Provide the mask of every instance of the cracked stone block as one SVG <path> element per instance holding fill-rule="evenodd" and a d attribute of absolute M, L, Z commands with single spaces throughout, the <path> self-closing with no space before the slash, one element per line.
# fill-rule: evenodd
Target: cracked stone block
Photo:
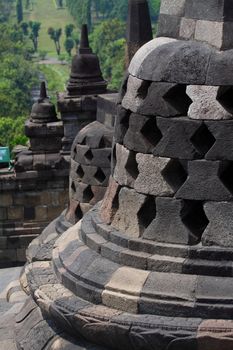
<path fill-rule="evenodd" d="M 163 135 L 161 139 L 155 148 L 153 152 L 157 156 L 173 158 L 187 159 L 191 159 L 200 158 L 203 156 L 202 147 L 195 144 L 195 142 L 192 142 L 192 138 L 198 131 L 203 124 L 198 121 L 192 121 L 187 118 L 177 118 L 167 119 L 157 117 L 157 125 Z M 203 144 L 207 143 L 207 134 L 210 133 L 206 127 L 207 130 L 205 134 L 199 137 L 201 143 L 203 137 Z"/>
<path fill-rule="evenodd" d="M 200 241 L 200 237 L 206 225 L 204 222 L 204 228 L 203 225 L 204 219 L 202 219 L 202 215 L 205 218 L 204 212 L 201 213 L 201 210 L 191 203 L 184 202 L 183 200 L 179 200 L 167 198 L 159 198 L 159 196 L 156 200 L 156 216 L 155 218 L 143 233 L 143 238 L 160 242 L 163 242 L 175 244 L 184 244 L 188 245 L 192 244 L 196 244 Z"/>
<path fill-rule="evenodd" d="M 166 158 L 157 157 L 150 155 L 138 153 L 136 156 L 136 158 L 138 165 L 138 169 L 139 173 L 134 186 L 135 190 L 141 193 L 159 196 L 171 196 L 175 193 L 175 189 L 177 182 L 176 175 L 174 172 L 174 179 L 169 179 L 172 181 L 167 181 L 170 176 L 170 171 L 168 177 L 167 174 L 163 175 L 163 172 L 170 169 L 166 167 L 169 167 L 170 159 Z"/>
<path fill-rule="evenodd" d="M 141 233 L 140 220 L 138 216 L 139 212 L 146 200 L 146 196 L 143 195 L 136 192 L 135 190 L 126 188 L 122 188 L 119 193 L 118 199 L 119 201 L 119 207 L 116 213 L 112 222 L 112 226 L 118 230 L 124 232 L 128 235 L 135 238 L 139 237 Z"/>
<path fill-rule="evenodd" d="M 101 205 L 101 209 L 100 210 L 101 214 L 101 218 L 105 223 L 110 224 L 118 208 L 118 195 L 120 190 L 120 186 L 111 176 L 109 180 L 109 185 L 106 192 L 105 196 Z"/>
<path fill-rule="evenodd" d="M 214 122 L 206 122 L 207 127 L 214 137 L 215 138 L 215 142 L 207 153 L 205 157 L 206 159 L 213 160 L 233 160 L 233 137 L 232 139 L 233 131 L 233 121 L 222 121 L 221 123 L 212 121 Z"/>
<path fill-rule="evenodd" d="M 207 202 L 204 206 L 205 213 L 209 221 L 209 223 L 206 229 L 203 234 L 202 239 L 202 244 L 205 246 L 210 246 L 214 245 L 222 247 L 233 247 L 233 202 L 226 203 L 228 202 Z"/>
<path fill-rule="evenodd" d="M 126 148 L 125 147 L 118 144 L 116 144 L 116 163 L 113 176 L 116 181 L 121 185 L 125 185 L 133 188 L 135 180 L 137 177 L 138 173 L 137 164 L 134 152 L 130 151 Z"/>
<path fill-rule="evenodd" d="M 140 80 L 134 77 L 130 76 L 127 87 L 127 91 L 125 96 L 122 102 L 123 107 L 130 110 L 135 113 L 138 113 L 144 115 L 151 115 L 156 116 L 171 117 L 179 115 L 186 115 L 190 104 L 192 102 L 186 93 L 186 89 L 185 85 L 180 85 L 168 83 L 152 83 L 149 81 Z"/>
<path fill-rule="evenodd" d="M 227 167 L 227 165 L 219 161 L 214 161 L 198 160 L 188 162 L 188 177 L 182 186 L 176 194 L 177 198 L 189 199 L 198 200 L 206 200 L 223 201 L 232 199 L 232 193 L 228 187 L 228 183 L 230 181 L 232 170 Z"/>
<path fill-rule="evenodd" d="M 187 87 L 187 92 L 188 96 L 192 99 L 193 103 L 189 106 L 188 116 L 192 119 L 215 120 L 232 119 L 232 114 L 227 111 L 220 103 L 217 99 L 219 87 L 215 86 L 205 86 L 191 85 Z"/>
<path fill-rule="evenodd" d="M 124 138 L 123 142 L 126 147 L 131 150 L 136 152 L 145 153 L 151 153 L 156 145 L 162 137 L 161 133 L 156 124 L 156 119 L 152 117 L 147 117 L 137 114 L 132 113 L 130 117 L 129 122 L 129 127 Z"/>

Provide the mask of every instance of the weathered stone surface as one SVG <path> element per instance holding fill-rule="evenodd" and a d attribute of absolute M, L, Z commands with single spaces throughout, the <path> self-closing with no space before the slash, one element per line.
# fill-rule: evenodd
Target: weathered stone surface
<path fill-rule="evenodd" d="M 206 124 L 209 130 L 212 134 L 215 139 L 215 143 L 213 145 L 207 153 L 205 157 L 206 159 L 215 160 L 233 160 L 233 149 L 232 145 L 233 123 L 232 121 L 223 121 L 220 123 L 216 122 L 212 121 L 214 122 L 206 122 Z"/>
<path fill-rule="evenodd" d="M 232 119 L 232 114 L 225 110 L 217 100 L 218 90 L 219 92 L 219 87 L 209 86 L 187 86 L 187 93 L 193 102 L 189 107 L 188 116 L 193 119 L 216 120 L 228 119 Z"/>
<path fill-rule="evenodd" d="M 161 133 L 156 124 L 156 118 L 151 117 L 147 117 L 137 114 L 132 113 L 129 120 L 129 127 L 126 133 L 124 138 L 123 143 L 128 149 L 136 152 L 145 153 L 151 153 L 156 145 L 162 137 Z"/>
<path fill-rule="evenodd" d="M 212 53 L 210 57 L 208 70 L 206 78 L 205 84 L 211 86 L 211 85 L 218 86 L 222 86 L 226 85 L 228 86 L 232 86 L 233 73 L 231 68 L 232 62 L 232 55 L 233 51 L 232 49 L 230 50 L 222 51 L 214 53 Z"/>
<path fill-rule="evenodd" d="M 226 350 L 230 350 L 232 347 L 232 332 L 233 328 L 232 321 L 230 320 L 203 320 L 198 329 L 197 337 L 197 341 L 198 349 L 203 350 L 208 350 L 207 346 L 211 346 L 211 349 L 215 350 L 219 350 L 219 345 L 222 349 Z M 216 328 L 216 332 L 214 334 L 210 331 Z"/>
<path fill-rule="evenodd" d="M 195 39 L 197 40 L 206 42 L 220 49 L 222 48 L 223 40 L 223 35 L 222 37 L 223 31 L 223 26 L 224 26 L 223 22 L 209 21 L 203 20 L 199 20 L 196 22 Z"/>
<path fill-rule="evenodd" d="M 150 272 L 135 269 L 128 267 L 120 267 L 114 274 L 106 286 L 104 291 L 102 295 L 104 305 L 108 306 L 125 311 L 133 313 L 138 313 L 138 302 L 141 291 L 146 280 Z"/>
<path fill-rule="evenodd" d="M 175 41 L 175 39 L 169 38 L 160 37 L 150 41 L 150 42 L 146 44 L 139 50 L 137 52 L 133 58 L 128 69 L 129 73 L 133 76 L 137 76 L 140 70 L 142 64 L 145 58 L 149 56 L 151 52 L 153 52 L 156 48 L 167 44 Z"/>
<path fill-rule="evenodd" d="M 120 187 L 118 183 L 111 177 L 110 176 L 109 184 L 105 196 L 101 205 L 101 217 L 104 222 L 108 224 L 111 222 L 118 208 L 118 196 L 120 189 Z"/>
<path fill-rule="evenodd" d="M 73 143 L 80 144 L 84 144 L 94 149 L 97 148 L 111 147 L 112 141 L 112 131 L 111 129 L 107 129 L 104 125 L 96 121 L 88 125 L 79 132 L 76 139 Z"/>
<path fill-rule="evenodd" d="M 192 18 L 207 20 L 216 21 L 222 21 L 224 17 L 225 21 L 231 21 L 233 18 L 233 11 L 232 4 L 225 0 L 211 0 L 203 2 L 201 1 L 203 0 L 196 0 L 195 3 L 191 0 L 186 0 L 185 13 L 185 17 Z"/>
<path fill-rule="evenodd" d="M 207 202 L 204 206 L 205 212 L 209 222 L 208 226 L 204 232 L 202 237 L 202 241 L 203 245 L 209 245 L 207 246 L 215 245 L 223 247 L 227 247 L 229 248 L 233 246 L 233 207 L 232 203 L 222 202 L 216 203 L 218 202 Z"/>
<path fill-rule="evenodd" d="M 175 158 L 186 159 L 191 159 L 200 158 L 203 156 L 206 140 L 206 134 L 208 134 L 208 129 L 203 131 L 203 126 L 200 122 L 196 121 L 191 121 L 186 118 L 175 118 L 169 119 L 161 118 L 157 118 L 157 125 L 162 134 L 162 138 L 156 146 L 153 152 L 156 155 L 163 157 Z M 214 136 L 213 141 L 214 143 Z"/>
<path fill-rule="evenodd" d="M 188 173 L 189 175 L 186 181 L 176 194 L 176 198 L 180 198 L 198 200 L 206 200 L 223 201 L 232 199 L 232 194 L 227 185 L 228 181 L 224 181 L 224 170 L 227 171 L 224 164 L 218 161 L 213 162 L 213 161 L 200 160 L 188 162 Z"/>
<path fill-rule="evenodd" d="M 137 177 L 138 173 L 136 160 L 136 156 L 135 152 L 130 151 L 126 148 L 120 144 L 116 144 L 116 163 L 113 176 L 116 181 L 121 185 L 125 185 L 131 187 L 135 186 L 134 185 L 135 180 Z"/>
<path fill-rule="evenodd" d="M 136 190 L 126 188 L 121 188 L 118 198 L 119 202 L 119 208 L 116 213 L 112 222 L 112 226 L 119 230 L 124 232 L 128 235 L 134 237 L 139 237 L 141 232 L 140 227 L 140 221 L 138 215 L 139 212 L 145 202 L 146 198 L 147 197 L 134 191 Z"/>
<path fill-rule="evenodd" d="M 154 299 L 163 299 L 166 295 L 166 299 L 174 300 L 178 301 L 193 303 L 195 299 L 195 291 L 197 280 L 197 276 L 193 275 L 194 276 L 188 275 L 176 274 L 170 273 L 168 279 L 166 273 L 162 273 L 152 272 L 148 277 L 143 288 L 141 292 L 142 299 L 140 302 L 139 308 L 142 313 L 152 313 L 156 312 L 156 301 L 153 306 L 153 301 L 144 301 L 143 298 L 153 294 Z M 181 310 L 184 305 L 180 304 L 179 306 Z"/>
<path fill-rule="evenodd" d="M 120 143 L 121 144 L 123 143 L 123 139 L 128 129 L 129 125 L 129 117 L 131 113 L 130 111 L 125 109 L 121 106 L 119 106 L 118 109 L 118 111 L 115 122 L 115 127 L 114 138 L 116 143 Z"/>
<path fill-rule="evenodd" d="M 165 14 L 161 13 L 159 17 L 158 34 L 159 38 L 160 37 L 179 38 L 179 33 L 180 27 L 181 17 L 177 15 L 173 15 Z"/>
<path fill-rule="evenodd" d="M 194 39 L 196 24 L 196 20 L 183 17 L 181 20 L 180 26 L 180 30 L 179 35 L 181 39 L 187 39 L 191 40 Z"/>
<path fill-rule="evenodd" d="M 129 70 L 130 73 L 139 79 L 157 82 L 167 82 L 172 83 L 193 85 L 198 84 L 202 85 L 206 83 L 207 71 L 210 72 L 209 63 L 211 55 L 215 56 L 219 55 L 212 48 L 205 44 L 197 42 L 179 41 L 168 41 L 164 44 L 163 38 L 158 38 L 143 47 L 142 51 L 136 54 L 130 65 Z M 141 60 L 140 58 L 144 52 L 149 52 Z M 161 55 L 165 59 L 161 60 Z M 212 85 L 217 85 L 216 83 Z"/>
<path fill-rule="evenodd" d="M 150 115 L 167 117 L 171 117 L 179 115 L 187 115 L 188 107 L 191 102 L 185 91 L 185 86 L 175 84 L 167 83 L 158 83 L 147 81 L 141 80 L 137 78 L 130 75 L 127 86 L 127 90 L 126 94 L 123 99 L 122 104 L 123 107 L 130 110 L 135 113 L 146 115 Z M 153 97 L 156 96 L 156 99 Z"/>
<path fill-rule="evenodd" d="M 161 14 L 174 15 L 182 17 L 184 14 L 186 0 L 175 0 L 171 2 L 172 1 L 166 0 L 162 0 L 161 3 L 160 12 Z"/>
<path fill-rule="evenodd" d="M 154 240 L 159 242 L 163 242 L 177 244 L 186 244 L 188 245 L 198 243 L 200 236 L 202 232 L 202 227 L 198 229 L 198 223 L 195 224 L 195 206 L 188 204 L 181 200 L 178 200 L 166 198 L 156 198 L 156 218 L 152 222 L 146 229 L 143 234 L 144 239 Z M 186 221 L 185 219 L 192 215 L 192 211 L 194 211 L 194 215 L 193 222 Z M 200 213 L 196 212 L 197 216 Z"/>
<path fill-rule="evenodd" d="M 165 169 L 170 162 L 170 158 L 165 158 L 155 157 L 152 155 L 143 154 L 137 153 L 136 158 L 138 165 L 138 169 L 139 173 L 137 178 L 135 182 L 135 190 L 141 193 L 153 195 L 164 196 L 173 196 L 174 192 L 173 188 L 167 183 L 162 174 Z"/>

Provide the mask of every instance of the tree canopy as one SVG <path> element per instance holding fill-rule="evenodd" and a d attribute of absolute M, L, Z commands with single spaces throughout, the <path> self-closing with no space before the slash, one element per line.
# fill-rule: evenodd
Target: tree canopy
<path fill-rule="evenodd" d="M 96 20 L 101 19 L 112 19 L 116 18 L 124 21 L 127 17 L 127 13 L 128 3 L 126 0 L 67 0 L 67 6 L 71 14 L 75 19 L 79 28 L 82 24 L 87 23 L 91 29 L 93 18 Z M 160 0 L 149 0 L 149 4 L 152 18 L 156 19 L 158 15 L 160 4 Z"/>

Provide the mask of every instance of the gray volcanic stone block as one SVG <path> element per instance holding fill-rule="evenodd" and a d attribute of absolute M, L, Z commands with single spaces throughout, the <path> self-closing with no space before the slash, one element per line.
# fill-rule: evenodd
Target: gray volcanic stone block
<path fill-rule="evenodd" d="M 195 0 L 195 2 L 191 0 L 186 0 L 185 11 L 185 17 L 190 18 L 201 19 L 213 21 L 223 21 L 223 19 L 226 21 L 233 20 L 233 9 L 231 1 L 225 0 L 207 0 L 203 2 L 202 0 Z"/>
<path fill-rule="evenodd" d="M 93 166 L 102 167 L 104 168 L 108 166 L 110 167 L 111 154 L 111 150 L 110 148 L 96 149 L 90 149 L 88 146 L 84 145 L 78 145 L 77 144 L 76 149 L 75 161 L 83 165 L 89 165 Z"/>
<path fill-rule="evenodd" d="M 133 188 L 135 180 L 138 174 L 136 159 L 136 154 L 123 146 L 116 144 L 116 164 L 113 177 L 120 185 L 125 185 Z"/>
<path fill-rule="evenodd" d="M 189 107 L 188 116 L 193 119 L 216 120 L 228 119 L 232 119 L 233 115 L 226 110 L 222 106 L 217 99 L 219 87 L 215 86 L 201 86 L 195 85 L 197 86 L 187 86 L 187 93 L 193 102 Z"/>
<path fill-rule="evenodd" d="M 201 122 L 197 121 L 192 121 L 187 118 L 177 118 L 167 119 L 157 117 L 157 125 L 163 135 L 161 139 L 155 148 L 153 152 L 156 155 L 163 157 L 175 158 L 186 159 L 190 159 L 201 158 L 205 154 L 202 149 L 202 143 L 199 147 L 198 142 L 203 143 L 203 148 L 205 148 L 204 144 L 206 143 L 206 133 L 208 133 L 208 128 L 204 135 L 201 134 L 203 130 L 202 129 L 203 126 Z"/>
<path fill-rule="evenodd" d="M 158 37 L 162 37 L 179 38 L 180 26 L 181 18 L 180 16 L 165 14 L 161 13 L 159 17 L 158 32 Z"/>
<path fill-rule="evenodd" d="M 159 242 L 163 242 L 177 244 L 188 244 L 186 245 L 194 244 L 198 242 L 200 238 L 200 229 L 198 233 L 198 231 L 192 223 L 188 226 L 188 219 L 187 224 L 185 219 L 189 217 L 193 209 L 191 205 L 186 204 L 183 200 L 179 200 L 167 198 L 159 198 L 159 196 L 156 200 L 156 218 L 152 222 L 146 229 L 143 234 L 144 239 L 154 240 Z"/>
<path fill-rule="evenodd" d="M 137 114 L 132 113 L 129 120 L 129 127 L 124 138 L 123 142 L 126 147 L 131 150 L 136 152 L 145 153 L 151 153 L 158 142 L 162 137 L 161 133 L 156 124 L 156 118 L 151 117 L 147 117 Z"/>
<path fill-rule="evenodd" d="M 183 17 L 185 8 L 185 4 L 186 0 L 172 0 L 174 1 L 167 0 L 163 0 L 161 1 L 160 12 L 161 14 L 174 15 L 178 16 Z"/>
<path fill-rule="evenodd" d="M 196 26 L 196 20 L 192 19 L 186 18 L 183 17 L 181 20 L 180 27 L 180 31 L 179 35 L 181 39 L 188 39 L 190 40 L 194 39 L 195 32 Z"/>
<path fill-rule="evenodd" d="M 133 76 L 137 76 L 139 72 L 140 70 L 141 72 L 141 66 L 145 59 L 147 57 L 157 48 L 168 43 L 177 41 L 176 40 L 176 39 L 160 37 L 152 40 L 146 44 L 139 50 L 138 50 L 131 61 L 130 65 L 128 69 L 129 73 Z M 124 81 L 123 92 L 124 92 L 123 96 L 125 95 L 127 86 L 127 81 L 128 80 Z"/>
<path fill-rule="evenodd" d="M 209 223 L 206 229 L 203 234 L 202 239 L 202 244 L 209 246 L 214 245 L 228 248 L 233 247 L 233 205 L 231 201 L 230 203 L 224 202 L 207 202 L 204 206 L 205 213 L 209 221 Z"/>
<path fill-rule="evenodd" d="M 227 170 L 226 164 L 219 161 L 213 161 L 200 160 L 196 161 L 192 161 L 188 162 L 188 177 L 183 185 L 176 194 L 177 198 L 189 199 L 198 200 L 206 200 L 223 201 L 232 199 L 232 194 L 228 187 L 228 180 L 224 175 Z"/>
<path fill-rule="evenodd" d="M 155 47 L 142 59 L 140 66 L 136 65 L 137 54 L 133 59 L 129 69 L 130 74 L 134 75 L 139 79 L 147 80 L 157 82 L 167 82 L 181 84 L 202 85 L 206 83 L 207 71 L 210 72 L 209 63 L 211 55 L 214 55 L 213 63 L 216 55 L 219 55 L 213 48 L 203 43 L 191 41 L 174 41 L 161 45 L 154 43 Z M 208 85 L 217 85 L 215 83 Z M 160 60 L 162 56 L 164 60 Z M 160 38 L 158 38 L 158 44 Z"/>
<path fill-rule="evenodd" d="M 224 43 L 223 30 L 224 32 L 224 23 L 222 22 L 210 21 L 202 20 L 198 20 L 196 23 L 195 38 L 195 40 L 202 41 L 209 43 L 209 44 L 214 46 L 219 49 L 221 49 L 225 46 Z"/>
<path fill-rule="evenodd" d="M 227 51 L 213 52 L 210 57 L 209 64 L 205 84 L 207 85 L 222 86 L 227 85 L 232 86 L 233 75 L 232 64 L 232 58 L 233 50 L 225 50 Z"/>
<path fill-rule="evenodd" d="M 123 108 L 124 107 L 119 106 L 118 108 L 118 112 L 115 121 L 115 127 L 114 138 L 116 143 L 120 143 L 121 144 L 123 143 L 123 139 L 128 129 L 129 125 L 129 117 L 131 113 L 130 111 Z"/>
<path fill-rule="evenodd" d="M 175 191 L 174 186 L 170 186 L 170 185 L 165 179 L 162 172 L 166 171 L 167 166 L 169 166 L 170 160 L 169 158 L 156 157 L 152 155 L 137 153 L 136 158 L 138 165 L 138 169 L 139 173 L 134 186 L 135 190 L 141 193 L 159 196 L 172 196 Z"/>
<path fill-rule="evenodd" d="M 186 95 L 185 86 L 181 85 L 174 84 L 168 83 L 152 83 L 148 81 L 140 80 L 130 75 L 129 77 L 126 94 L 122 102 L 123 107 L 129 109 L 133 112 L 145 115 L 150 115 L 167 117 L 171 117 L 179 115 L 186 115 L 190 104 L 192 102 L 188 96 Z M 156 95 L 156 99 L 154 98 Z"/>
<path fill-rule="evenodd" d="M 97 148 L 101 148 L 110 147 L 111 149 L 112 141 L 112 130 L 107 128 L 102 124 L 96 121 L 88 125 L 79 132 L 76 139 L 76 143 L 84 145 L 84 144 L 89 146 L 89 147 L 94 149 Z"/>
<path fill-rule="evenodd" d="M 146 196 L 143 195 L 136 192 L 135 190 L 126 188 L 121 188 L 119 195 L 119 208 L 116 213 L 112 222 L 112 226 L 119 230 L 124 232 L 128 235 L 134 237 L 139 237 L 141 233 L 140 221 L 138 215 L 139 212 L 146 200 Z"/>
<path fill-rule="evenodd" d="M 120 309 L 121 310 L 132 313 L 138 313 L 138 303 L 140 298 L 140 294 L 143 286 L 149 275 L 149 272 L 128 267 L 123 266 L 118 269 L 113 275 L 109 282 L 105 287 L 105 291 L 103 293 L 103 303 L 107 306 Z"/>
<path fill-rule="evenodd" d="M 195 289 L 197 281 L 197 276 L 193 275 L 173 274 L 174 273 L 169 274 L 169 279 L 167 273 L 151 272 L 146 281 L 142 289 L 141 294 L 142 298 L 152 294 L 156 298 L 163 298 L 166 294 L 168 299 L 179 300 L 185 302 L 194 302 L 195 294 Z M 153 313 L 147 309 L 143 311 L 143 306 L 141 303 L 140 307 L 140 311 L 144 313 Z M 153 311 L 156 312 L 156 310 Z"/>
<path fill-rule="evenodd" d="M 127 83 L 127 88 L 126 93 L 122 101 L 122 107 L 127 110 L 128 109 L 134 112 L 137 112 L 137 109 L 140 107 L 143 102 L 143 97 L 145 97 L 148 89 L 148 86 L 149 82 L 146 82 L 131 75 L 129 75 Z"/>
<path fill-rule="evenodd" d="M 233 160 L 233 142 L 232 138 L 233 132 L 233 121 L 222 121 L 221 123 L 212 121 L 214 122 L 207 122 L 205 123 L 215 139 L 215 143 L 213 145 L 207 153 L 205 157 L 207 159 L 216 160 Z"/>
<path fill-rule="evenodd" d="M 110 168 L 105 168 L 89 166 L 82 166 L 82 170 L 84 171 L 84 176 L 82 177 L 82 181 L 93 186 L 99 186 L 97 185 L 107 186 L 109 177 L 110 175 Z"/>

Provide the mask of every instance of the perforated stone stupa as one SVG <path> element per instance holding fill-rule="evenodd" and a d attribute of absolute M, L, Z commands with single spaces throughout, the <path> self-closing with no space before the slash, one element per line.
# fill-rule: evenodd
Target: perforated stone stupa
<path fill-rule="evenodd" d="M 159 36 L 141 48 L 134 57 L 129 67 L 129 76 L 123 85 L 115 129 L 112 159 L 112 173 L 104 200 L 87 213 L 80 222 L 64 233 L 51 248 L 52 258 L 47 261 L 34 261 L 27 266 L 21 280 L 23 287 L 33 298 L 39 308 L 28 303 L 17 319 L 17 328 L 33 320 L 33 312 L 41 312 L 36 320 L 47 320 L 47 333 L 52 339 L 50 343 L 40 336 L 40 348 L 32 342 L 35 349 L 68 349 L 96 349 L 139 350 L 233 350 L 232 260 L 233 256 L 232 222 L 233 210 L 233 160 L 232 149 L 233 111 L 232 107 L 233 57 L 232 45 L 223 38 L 229 37 L 233 16 L 233 0 L 176 0 L 172 1 L 162 0 Z M 181 23 L 189 19 L 194 25 L 194 34 L 183 39 L 180 33 Z M 22 349 L 28 350 L 22 331 L 18 331 L 16 338 Z M 221 44 L 216 46 L 211 35 L 213 26 L 221 39 Z M 201 22 L 208 30 L 203 37 L 196 36 Z M 79 345 L 80 335 L 86 340 Z M 35 335 L 37 324 L 32 328 Z M 68 332 L 73 338 L 67 339 Z"/>

